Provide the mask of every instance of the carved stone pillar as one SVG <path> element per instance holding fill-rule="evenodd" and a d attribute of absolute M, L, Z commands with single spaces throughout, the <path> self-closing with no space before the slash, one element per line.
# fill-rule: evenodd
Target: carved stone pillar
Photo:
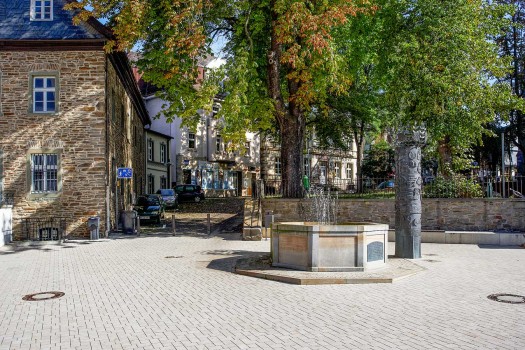
<path fill-rule="evenodd" d="M 395 253 L 396 257 L 414 259 L 421 258 L 421 221 L 422 207 L 421 203 L 422 193 L 421 160 L 421 147 L 426 143 L 426 131 L 424 127 L 418 127 L 400 131 L 397 135 L 396 150 L 396 206 Z"/>

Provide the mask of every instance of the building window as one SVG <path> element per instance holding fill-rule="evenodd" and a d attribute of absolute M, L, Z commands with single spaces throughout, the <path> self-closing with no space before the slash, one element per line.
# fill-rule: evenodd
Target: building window
<path fill-rule="evenodd" d="M 277 175 L 281 175 L 281 158 L 277 157 L 275 159 L 275 174 Z"/>
<path fill-rule="evenodd" d="M 53 0 L 31 0 L 31 20 L 53 20 Z"/>
<path fill-rule="evenodd" d="M 220 153 L 221 151 L 222 146 L 222 142 L 221 135 L 217 135 L 216 140 L 216 153 Z"/>
<path fill-rule="evenodd" d="M 251 142 L 247 141 L 246 143 L 245 141 L 245 153 L 247 157 L 250 157 L 251 153 Z"/>
<path fill-rule="evenodd" d="M 121 104 L 120 109 L 120 123 L 123 129 L 125 128 L 125 115 L 126 115 L 125 111 L 124 104 Z"/>
<path fill-rule="evenodd" d="M 339 179 L 341 178 L 341 163 L 339 162 L 335 162 L 334 165 L 335 177 Z"/>
<path fill-rule="evenodd" d="M 310 176 L 310 159 L 308 158 L 304 158 L 303 162 L 304 164 L 304 175 L 309 176 Z"/>
<path fill-rule="evenodd" d="M 349 179 L 353 179 L 353 164 L 349 163 L 347 163 L 346 168 L 346 178 Z"/>
<path fill-rule="evenodd" d="M 155 182 L 154 179 L 154 175 L 150 175 L 152 174 L 148 175 L 147 191 L 150 195 L 151 194 L 155 192 L 154 189 L 155 185 L 154 187 Z"/>
<path fill-rule="evenodd" d="M 58 192 L 58 154 L 31 154 L 31 193 L 41 193 Z"/>
<path fill-rule="evenodd" d="M 116 94 L 114 89 L 112 89 L 111 92 L 110 99 L 111 99 L 110 103 L 111 109 L 111 118 L 114 123 L 116 123 Z"/>
<path fill-rule="evenodd" d="M 160 188 L 162 188 L 163 189 L 168 188 L 167 185 L 167 178 L 164 176 L 163 175 L 160 179 Z"/>
<path fill-rule="evenodd" d="M 193 133 L 189 133 L 188 136 L 188 148 L 193 149 L 195 148 L 195 134 Z"/>
<path fill-rule="evenodd" d="M 53 113 L 57 111 L 56 104 L 56 77 L 50 76 L 33 76 L 32 83 L 32 113 Z"/>
<path fill-rule="evenodd" d="M 148 142 L 148 161 L 154 161 L 154 144 L 153 140 L 149 139 Z"/>
<path fill-rule="evenodd" d="M 161 144 L 160 147 L 160 159 L 161 163 L 165 164 L 167 163 L 166 154 L 167 154 L 166 149 L 166 144 Z M 161 188 L 165 188 L 167 187 L 163 187 Z"/>

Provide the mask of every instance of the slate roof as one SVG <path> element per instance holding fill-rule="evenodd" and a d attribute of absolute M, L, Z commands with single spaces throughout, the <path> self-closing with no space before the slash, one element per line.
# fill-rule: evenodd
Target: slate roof
<path fill-rule="evenodd" d="M 0 40 L 58 40 L 107 39 L 107 37 L 86 22 L 76 26 L 72 24 L 73 13 L 62 8 L 69 0 L 53 0 L 53 11 L 54 15 L 52 21 L 30 21 L 30 8 L 31 0 L 0 0 Z"/>

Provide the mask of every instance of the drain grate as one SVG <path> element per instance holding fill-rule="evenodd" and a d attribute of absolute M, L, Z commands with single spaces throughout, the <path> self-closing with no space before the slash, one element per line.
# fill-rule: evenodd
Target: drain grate
<path fill-rule="evenodd" d="M 65 295 L 65 293 L 56 291 L 50 291 L 48 292 L 42 292 L 25 295 L 22 299 L 26 301 L 39 301 L 53 299 L 59 298 Z"/>
<path fill-rule="evenodd" d="M 511 294 L 503 293 L 500 293 L 496 294 L 492 294 L 487 297 L 488 299 L 499 302 L 513 304 L 525 304 L 525 296 Z"/>
<path fill-rule="evenodd" d="M 169 259 L 178 258 L 183 258 L 183 256 L 166 256 L 165 258 Z"/>

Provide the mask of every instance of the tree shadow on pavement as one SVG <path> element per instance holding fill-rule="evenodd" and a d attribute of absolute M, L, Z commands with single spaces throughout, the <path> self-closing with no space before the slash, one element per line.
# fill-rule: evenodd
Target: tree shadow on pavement
<path fill-rule="evenodd" d="M 237 265 L 239 261 L 245 261 L 243 260 L 262 258 L 265 256 L 268 256 L 269 252 L 259 252 L 239 250 L 213 250 L 209 251 L 201 252 L 201 254 L 212 255 L 217 255 L 226 256 L 223 258 L 218 258 L 213 260 L 208 263 L 207 268 L 217 270 L 228 272 L 234 272 Z"/>

